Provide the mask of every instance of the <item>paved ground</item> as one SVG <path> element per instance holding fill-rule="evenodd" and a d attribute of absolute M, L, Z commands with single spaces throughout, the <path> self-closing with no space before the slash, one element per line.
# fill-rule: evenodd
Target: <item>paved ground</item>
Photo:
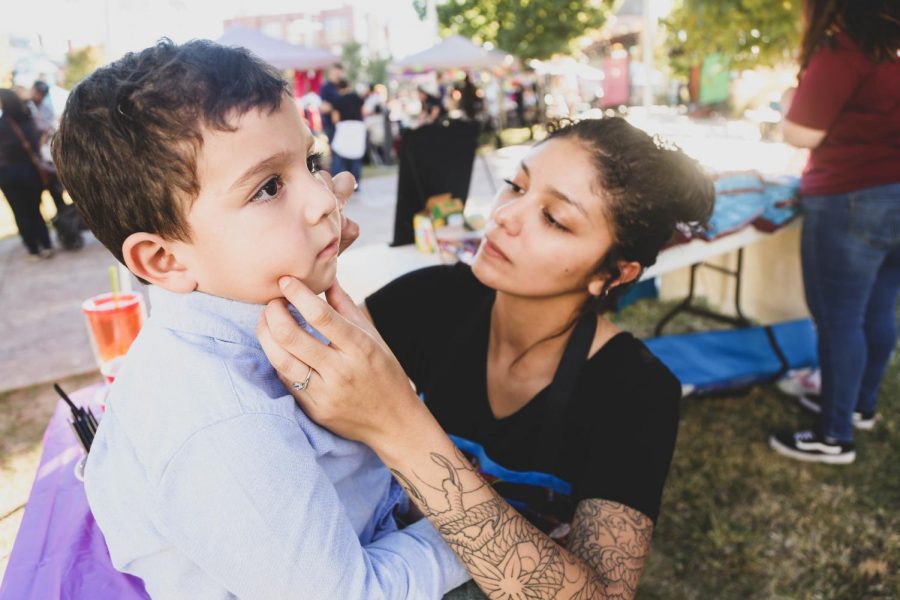
<path fill-rule="evenodd" d="M 32 260 L 16 235 L 0 240 L 0 393 L 96 370 L 80 308 L 81 300 L 108 290 L 108 266 L 115 264 L 113 257 L 96 239 L 87 234 L 85 248 L 75 252 L 60 252 L 50 260 Z M 396 174 L 364 179 L 361 190 L 348 203 L 347 215 L 361 224 L 361 234 L 356 246 L 389 242 L 392 238 L 396 189 Z M 488 169 L 480 159 L 474 171 L 470 197 L 482 202 L 490 198 L 493 190 L 488 178 Z M 495 180 L 501 177 L 509 156 L 517 156 L 516 150 L 490 156 L 489 161 Z M 139 291 L 143 288 L 135 279 L 133 289 Z"/>

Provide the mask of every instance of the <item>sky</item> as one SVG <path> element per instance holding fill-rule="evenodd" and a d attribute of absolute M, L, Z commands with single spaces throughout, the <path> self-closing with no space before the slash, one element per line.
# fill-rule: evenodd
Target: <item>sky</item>
<path fill-rule="evenodd" d="M 74 46 L 104 44 L 109 45 L 113 59 L 125 52 L 149 46 L 161 37 L 168 37 L 179 43 L 200 37 L 214 39 L 222 34 L 222 21 L 235 16 L 281 13 L 337 7 L 348 4 L 363 10 L 372 10 L 389 17 L 403 35 L 393 40 L 395 57 L 399 58 L 427 47 L 430 43 L 417 19 L 410 0 L 45 0 L 30 2 L 17 2 L 15 10 L 7 12 L 0 23 L 0 33 L 10 33 L 31 39 L 34 46 L 43 47 L 50 56 L 62 56 L 70 43 Z"/>

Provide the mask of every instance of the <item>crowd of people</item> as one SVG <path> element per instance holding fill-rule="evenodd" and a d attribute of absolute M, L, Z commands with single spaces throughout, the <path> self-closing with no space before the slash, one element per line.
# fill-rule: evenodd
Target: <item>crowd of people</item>
<path fill-rule="evenodd" d="M 52 163 L 47 157 L 47 142 L 57 126 L 57 118 L 49 94 L 49 86 L 45 81 L 37 80 L 30 89 L 0 89 L 0 188 L 12 211 L 20 236 L 30 255 L 39 258 L 50 258 L 54 256 L 54 249 L 46 222 L 40 211 L 43 190 L 48 190 L 60 215 L 64 211 L 66 204 L 63 197 L 63 190 Z"/>
<path fill-rule="evenodd" d="M 390 160 L 393 111 L 382 86 L 359 93 L 338 64 L 300 114 L 291 103 L 281 74 L 246 51 L 199 40 L 178 46 L 167 40 L 97 70 L 74 90 L 51 147 L 61 176 L 98 239 L 149 288 L 153 310 L 113 385 L 84 472 L 86 494 L 116 568 L 141 578 L 150 595 L 343 598 L 633 598 L 648 555 L 677 438 L 681 384 L 642 342 L 607 317 L 619 297 L 637 281 L 680 227 L 706 224 L 716 201 L 713 182 L 696 161 L 616 116 L 556 125 L 531 148 L 495 198 L 474 262 L 415 271 L 389 283 L 357 307 L 336 282 L 337 256 L 355 237 L 341 210 L 359 182 L 363 159 Z M 896 305 L 900 283 L 900 39 L 893 0 L 861 4 L 808 1 L 797 89 L 786 98 L 785 138 L 812 151 L 800 187 L 803 208 L 802 263 L 808 303 L 817 328 L 822 377 L 821 395 L 803 395 L 804 405 L 821 415 L 815 428 L 772 435 L 771 447 L 790 458 L 836 465 L 855 461 L 853 430 L 874 427 L 878 386 L 897 342 Z M 51 257 L 53 248 L 39 211 L 41 191 L 52 187 L 41 161 L 41 138 L 55 127 L 45 85 L 36 81 L 28 99 L 0 89 L 0 182 L 31 255 Z M 476 122 L 485 114 L 485 97 L 467 74 L 459 82 L 417 86 L 412 126 L 427 127 L 454 112 Z M 312 137 L 320 130 L 330 145 L 331 175 L 321 172 Z M 526 124 L 525 85 L 514 92 L 517 119 Z M 189 212 L 178 201 L 193 189 Z M 224 82 L 221 64 L 237 77 Z"/>
<path fill-rule="evenodd" d="M 408 82 L 397 87 L 389 98 L 387 85 L 381 84 L 354 84 L 340 63 L 327 69 L 323 82 L 317 90 L 311 83 L 307 92 L 298 100 L 311 131 L 327 139 L 331 153 L 330 169 L 332 173 L 349 172 L 360 182 L 362 163 L 389 164 L 396 158 L 397 146 L 404 130 L 428 125 L 449 117 L 476 121 L 486 128 L 495 127 L 484 91 L 477 87 L 468 71 L 448 87 L 443 74 L 437 73 L 433 79 L 418 83 Z M 526 123 L 524 89 L 519 83 L 512 97 L 516 103 L 516 114 L 521 123 Z"/>

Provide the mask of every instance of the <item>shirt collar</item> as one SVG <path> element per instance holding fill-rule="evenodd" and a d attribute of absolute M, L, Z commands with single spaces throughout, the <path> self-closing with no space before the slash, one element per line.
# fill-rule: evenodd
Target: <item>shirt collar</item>
<path fill-rule="evenodd" d="M 149 289 L 151 315 L 153 322 L 168 329 L 205 336 L 239 344 L 259 346 L 255 331 L 259 316 L 265 305 L 246 303 L 215 296 L 201 292 L 177 293 L 152 285 Z"/>
<path fill-rule="evenodd" d="M 256 334 L 256 326 L 264 305 L 240 302 L 196 291 L 184 294 L 172 292 L 151 284 L 149 291 L 151 314 L 154 323 L 172 330 L 209 337 L 239 344 L 260 347 Z M 329 340 L 309 325 L 292 304 L 288 306 L 289 311 L 299 325 L 322 343 L 329 344 Z"/>

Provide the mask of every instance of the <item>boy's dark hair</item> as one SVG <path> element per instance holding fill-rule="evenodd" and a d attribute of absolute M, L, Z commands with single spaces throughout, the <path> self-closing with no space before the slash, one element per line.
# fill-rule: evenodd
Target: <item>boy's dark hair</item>
<path fill-rule="evenodd" d="M 167 239 L 188 240 L 187 207 L 200 191 L 196 164 L 205 128 L 231 132 L 230 119 L 254 109 L 273 111 L 279 107 L 287 87 L 278 72 L 243 49 L 227 47 L 203 40 L 177 45 L 166 39 L 140 52 L 128 54 L 116 62 L 95 71 L 72 91 L 52 143 L 53 157 L 61 179 L 94 235 L 123 263 L 122 244 L 134 232 L 156 233 Z"/>
<path fill-rule="evenodd" d="M 551 125 L 548 139 L 569 139 L 582 145 L 590 154 L 596 174 L 604 193 L 606 215 L 613 229 L 613 243 L 607 254 L 599 260 L 598 273 L 609 274 L 609 284 L 620 276 L 618 261 L 637 262 L 644 268 L 654 265 L 660 249 L 675 236 L 679 224 L 705 225 L 712 213 L 715 196 L 713 183 L 697 162 L 672 144 L 662 142 L 618 117 L 589 119 L 575 122 L 565 120 Z M 590 299 L 583 309 L 601 312 L 610 309 L 630 285 L 618 285 L 599 297 Z"/>

